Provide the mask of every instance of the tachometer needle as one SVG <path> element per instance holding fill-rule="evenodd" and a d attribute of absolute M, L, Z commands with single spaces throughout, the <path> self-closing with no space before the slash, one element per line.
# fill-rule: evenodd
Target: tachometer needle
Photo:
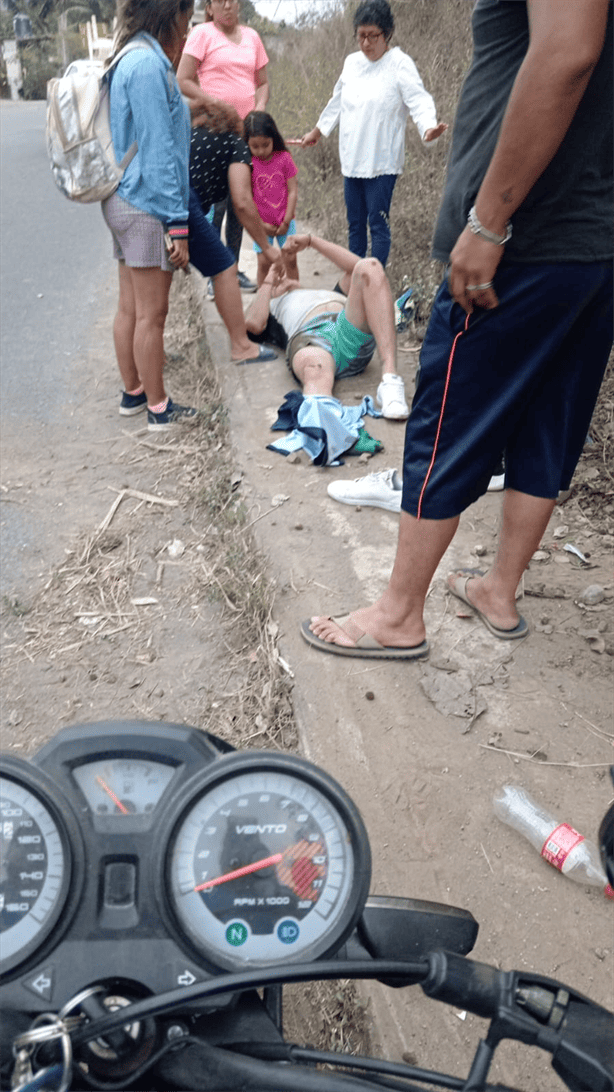
<path fill-rule="evenodd" d="M 119 810 L 124 814 L 129 814 L 129 809 L 125 807 L 123 803 L 119 799 L 111 789 L 100 776 L 96 776 L 96 781 L 108 795 Z"/>
<path fill-rule="evenodd" d="M 208 889 L 223 883 L 246 875 L 265 868 L 278 864 L 283 860 L 284 854 L 278 853 L 245 866 L 236 870 L 229 872 L 211 880 L 204 882 L 193 889 L 198 892 Z"/>
<path fill-rule="evenodd" d="M 271 866 L 278 866 L 277 875 L 280 882 L 289 888 L 301 898 L 318 898 L 314 895 L 313 880 L 326 874 L 323 864 L 314 865 L 311 858 L 322 853 L 322 845 L 318 842 L 312 843 L 303 840 L 286 848 L 283 852 L 267 857 L 203 883 L 194 888 L 195 892 L 200 892 Z"/>

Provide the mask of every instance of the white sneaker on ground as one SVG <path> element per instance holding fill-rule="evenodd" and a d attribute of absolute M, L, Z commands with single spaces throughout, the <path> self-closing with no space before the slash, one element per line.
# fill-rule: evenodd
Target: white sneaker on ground
<path fill-rule="evenodd" d="M 377 389 L 376 398 L 377 402 L 382 408 L 384 418 L 400 420 L 408 418 L 409 414 L 409 409 L 405 399 L 405 388 L 403 379 L 396 374 L 385 373 Z"/>
<path fill-rule="evenodd" d="M 491 477 L 487 490 L 488 492 L 501 491 L 504 489 L 505 481 L 505 472 L 500 474 L 496 474 Z"/>
<path fill-rule="evenodd" d="M 388 468 L 382 471 L 371 473 L 364 477 L 353 480 L 339 480 L 331 483 L 328 487 L 327 492 L 331 497 L 339 502 L 355 506 L 373 506 L 400 513 L 402 493 L 402 480 L 395 468 Z"/>

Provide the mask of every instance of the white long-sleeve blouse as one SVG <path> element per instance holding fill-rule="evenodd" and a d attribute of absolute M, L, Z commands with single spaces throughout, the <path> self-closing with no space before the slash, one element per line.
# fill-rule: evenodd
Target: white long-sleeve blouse
<path fill-rule="evenodd" d="M 421 135 L 437 124 L 435 101 L 425 89 L 413 60 L 398 47 L 394 47 L 372 62 L 359 51 L 347 57 L 331 98 L 318 119 L 317 128 L 327 137 L 339 123 L 339 148 L 342 174 L 347 177 L 371 178 L 384 174 L 401 174 L 404 166 L 406 120 L 410 114 Z"/>

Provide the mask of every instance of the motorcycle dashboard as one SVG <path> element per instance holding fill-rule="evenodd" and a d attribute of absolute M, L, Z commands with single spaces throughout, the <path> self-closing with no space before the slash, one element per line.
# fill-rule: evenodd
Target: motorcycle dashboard
<path fill-rule="evenodd" d="M 60 1006 L 85 986 L 101 980 L 137 982 L 144 993 L 160 993 L 229 970 L 265 967 L 329 956 L 342 945 L 359 920 L 370 888 L 370 853 L 367 835 L 357 810 L 337 783 L 311 763 L 292 755 L 254 751 L 238 753 L 213 735 L 181 725 L 132 721 L 99 723 L 63 729 L 30 760 L 1 755 L 2 873 L 0 879 L 0 1009 L 41 1012 Z"/>

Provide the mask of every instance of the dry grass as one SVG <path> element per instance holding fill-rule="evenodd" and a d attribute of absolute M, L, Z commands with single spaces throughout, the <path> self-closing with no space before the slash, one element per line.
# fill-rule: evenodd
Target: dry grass
<path fill-rule="evenodd" d="M 315 982 L 304 985 L 287 987 L 284 993 L 284 1031 L 287 1041 L 313 1047 L 320 1050 L 358 1055 L 372 1055 L 374 1049 L 368 1030 L 367 1004 L 360 995 L 359 988 L 352 982 L 345 979 L 337 982 Z"/>

